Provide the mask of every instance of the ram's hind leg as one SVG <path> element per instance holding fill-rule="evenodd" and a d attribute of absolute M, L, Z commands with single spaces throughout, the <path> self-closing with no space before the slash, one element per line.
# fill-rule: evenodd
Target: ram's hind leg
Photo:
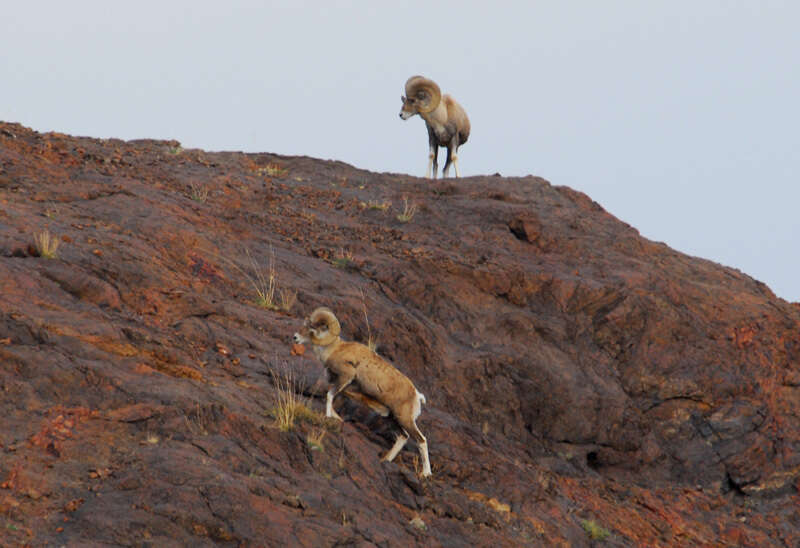
<path fill-rule="evenodd" d="M 391 449 L 386 453 L 382 459 L 384 461 L 391 462 L 403 448 L 407 441 L 409 436 L 404 430 L 397 437 L 395 443 Z"/>
<path fill-rule="evenodd" d="M 408 420 L 409 421 L 397 419 L 402 428 L 417 442 L 422 463 L 422 477 L 428 477 L 432 475 L 429 457 L 427 442 L 426 438 L 418 428 L 414 419 Z"/>
<path fill-rule="evenodd" d="M 443 178 L 448 177 L 449 173 L 450 166 L 454 163 L 454 158 L 455 158 L 452 147 L 448 145 L 447 150 L 447 154 L 445 164 L 443 170 Z"/>
<path fill-rule="evenodd" d="M 448 176 L 450 164 L 454 167 L 456 179 L 460 177 L 458 166 L 458 149 L 460 145 L 457 134 L 450 142 L 447 147 L 447 157 L 444 169 L 444 177 Z"/>

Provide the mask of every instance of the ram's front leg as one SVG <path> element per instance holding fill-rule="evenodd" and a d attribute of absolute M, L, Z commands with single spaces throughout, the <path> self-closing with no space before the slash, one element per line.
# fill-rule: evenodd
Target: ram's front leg
<path fill-rule="evenodd" d="M 428 167 L 426 177 L 429 178 L 436 179 L 438 170 L 438 146 L 434 145 L 430 147 Z"/>
<path fill-rule="evenodd" d="M 459 144 L 458 141 L 458 136 L 456 135 L 451 142 L 447 145 L 447 154 L 446 161 L 444 167 L 443 173 L 443 177 L 448 177 L 449 173 L 449 169 L 451 165 L 454 167 L 455 173 L 455 177 L 457 178 L 460 176 L 458 167 L 457 158 L 457 152 Z"/>
<path fill-rule="evenodd" d="M 429 127 L 429 159 L 426 177 L 436 179 L 438 170 L 438 144 Z"/>
<path fill-rule="evenodd" d="M 342 417 L 337 414 L 333 407 L 334 398 L 348 386 L 351 384 L 355 377 L 355 368 L 351 367 L 346 369 L 336 377 L 335 382 L 331 383 L 326 395 L 326 418 L 334 418 L 343 421 Z"/>
<path fill-rule="evenodd" d="M 333 418 L 338 420 L 343 421 L 342 417 L 333 409 L 333 400 L 336 394 L 335 387 L 330 387 L 326 395 L 326 418 Z"/>

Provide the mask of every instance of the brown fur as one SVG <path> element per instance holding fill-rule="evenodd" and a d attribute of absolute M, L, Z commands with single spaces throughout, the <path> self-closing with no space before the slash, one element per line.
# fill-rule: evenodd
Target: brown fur
<path fill-rule="evenodd" d="M 326 416 L 340 418 L 333 409 L 332 403 L 336 396 L 342 392 L 363 402 L 376 410 L 385 410 L 391 414 L 403 431 L 384 459 L 392 460 L 401 449 L 410 435 L 417 442 L 423 462 L 423 476 L 429 476 L 431 472 L 426 439 L 417 426 L 415 421 L 421 410 L 421 406 L 425 399 L 406 376 L 389 363 L 363 344 L 345 341 L 340 338 L 340 325 L 333 312 L 326 308 L 317 308 L 306 320 L 302 328 L 293 336 L 297 343 L 310 342 L 314 353 L 328 371 L 330 384 L 326 402 Z"/>
<path fill-rule="evenodd" d="M 355 385 L 354 390 L 392 410 L 392 414 L 412 414 L 413 410 L 410 406 L 415 400 L 416 390 L 413 384 L 406 376 L 365 346 L 356 342 L 347 342 L 339 339 L 327 347 L 331 350 L 325 361 L 325 366 L 334 378 L 333 384 L 338 387 L 353 382 L 348 387 Z"/>
<path fill-rule="evenodd" d="M 442 95 L 437 84 L 431 80 L 420 76 L 412 76 L 406 83 L 406 96 L 402 96 L 401 118 L 407 119 L 414 115 L 419 114 L 425 121 L 429 136 L 430 151 L 428 176 L 436 177 L 438 166 L 438 147 L 447 147 L 447 157 L 443 172 L 446 176 L 451 164 L 455 165 L 457 177 L 458 173 L 457 153 L 458 148 L 468 140 L 472 128 L 466 112 L 460 104 L 448 94 Z"/>

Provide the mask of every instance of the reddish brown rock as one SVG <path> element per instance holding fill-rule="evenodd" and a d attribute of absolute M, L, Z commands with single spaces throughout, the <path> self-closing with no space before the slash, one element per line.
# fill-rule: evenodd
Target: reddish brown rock
<path fill-rule="evenodd" d="M 797 486 L 800 479 L 800 306 L 777 299 L 766 286 L 737 271 L 647 241 L 583 194 L 536 178 L 475 177 L 443 182 L 362 171 L 342 163 L 267 154 L 215 153 L 181 149 L 177 142 L 104 140 L 36 133 L 16 124 L 0 124 L 0 530 L 6 545 L 148 544 L 153 545 L 406 545 L 589 546 L 584 521 L 608 529 L 607 545 L 794 546 L 800 541 Z M 317 413 L 284 432 L 275 426 L 276 386 L 288 375 L 316 411 L 324 408 L 322 370 L 311 354 L 292 347 L 290 337 L 308 312 L 321 304 L 335 309 L 348 339 L 377 341 L 378 351 L 402 369 L 428 398 L 419 423 L 429 439 L 434 478 L 423 482 L 415 474 L 415 448 L 410 444 L 392 464 L 379 461 L 395 437 L 391 423 L 345 398 L 340 405 L 346 424 L 327 424 Z M 49 260 L 24 251 L 43 228 L 61 240 L 56 258 Z M 405 196 L 420 209 L 410 222 L 395 218 Z M 363 205 L 393 203 L 388 209 Z"/>

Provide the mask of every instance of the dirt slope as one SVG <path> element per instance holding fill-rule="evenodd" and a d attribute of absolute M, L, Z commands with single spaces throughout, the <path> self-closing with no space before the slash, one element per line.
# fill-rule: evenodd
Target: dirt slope
<path fill-rule="evenodd" d="M 775 297 L 767 287 L 741 273 L 645 239 L 579 192 L 535 178 L 474 177 L 444 182 L 363 171 L 339 162 L 264 154 L 218 153 L 182 149 L 177 142 L 100 140 L 34 132 L 17 124 L 0 123 L 0 495 L 0 545 L 65 546 L 335 546 L 589 546 L 796 546 L 800 541 L 797 483 L 800 472 L 800 308 Z M 341 402 L 345 425 L 328 425 L 311 415 L 285 433 L 275 426 L 276 381 L 289 371 L 315 411 L 323 410 L 321 368 L 310 355 L 292 355 L 290 337 L 305 315 L 320 304 L 336 310 L 346 339 L 378 339 L 378 351 L 411 377 L 429 400 L 418 423 L 429 439 L 434 478 L 424 482 L 415 475 L 415 447 L 410 443 L 393 464 L 378 461 L 393 440 L 392 423 L 353 403 Z M 296 302 L 282 311 L 259 306 L 252 282 L 273 261 L 277 281 L 276 302 L 296 293 Z M 33 235 L 46 229 L 60 241 L 55 259 L 37 256 Z M 410 221 L 397 219 L 405 200 L 419 208 Z"/>

